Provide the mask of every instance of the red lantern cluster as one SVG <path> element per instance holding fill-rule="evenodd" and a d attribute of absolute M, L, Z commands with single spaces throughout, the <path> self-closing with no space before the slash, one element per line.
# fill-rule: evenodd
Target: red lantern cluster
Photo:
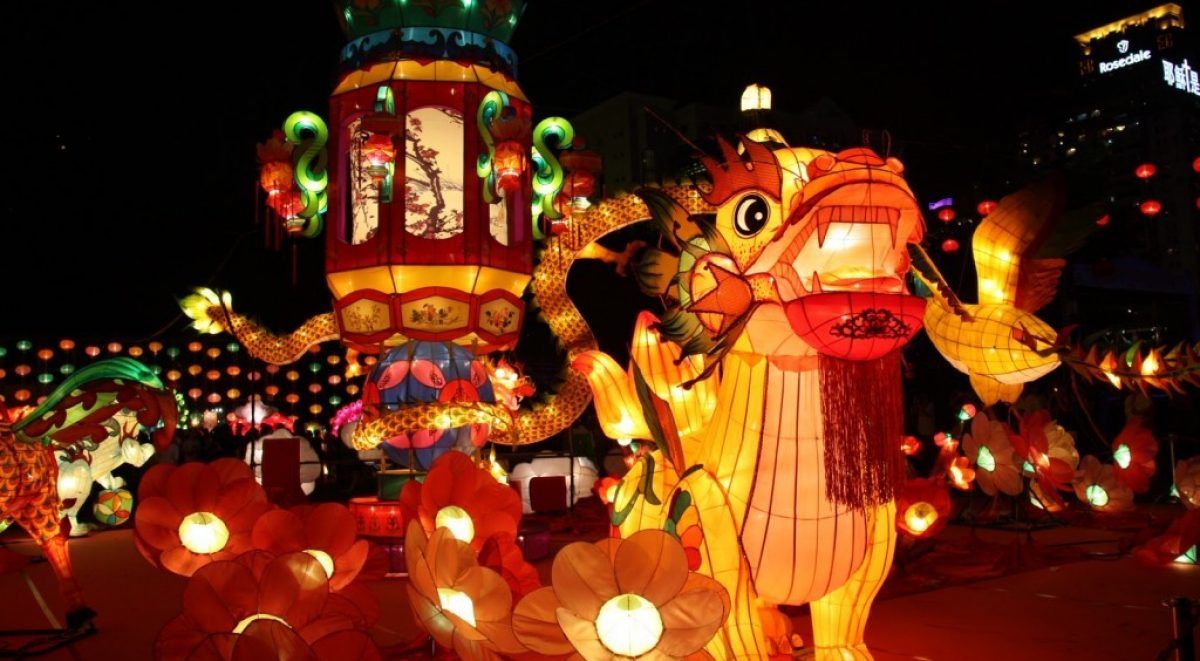
<path fill-rule="evenodd" d="M 1140 179 L 1146 180 L 1151 178 L 1156 174 L 1157 170 L 1156 166 L 1151 163 L 1143 163 L 1136 167 L 1135 172 L 1135 176 Z"/>
<path fill-rule="evenodd" d="M 981 217 L 985 217 L 995 210 L 997 206 L 997 202 L 993 200 L 988 199 L 982 201 L 977 205 L 976 209 Z"/>
<path fill-rule="evenodd" d="M 956 216 L 954 209 L 950 207 L 943 207 L 938 211 L 937 216 L 943 223 L 948 223 L 954 220 Z"/>
<path fill-rule="evenodd" d="M 1148 199 L 1140 204 L 1139 208 L 1142 214 L 1148 217 L 1153 217 L 1159 214 L 1162 210 L 1162 204 L 1158 200 L 1152 199 Z"/>
<path fill-rule="evenodd" d="M 955 238 L 948 238 L 943 241 L 941 245 L 942 251 L 947 254 L 952 254 L 956 252 L 960 249 L 960 244 Z"/>

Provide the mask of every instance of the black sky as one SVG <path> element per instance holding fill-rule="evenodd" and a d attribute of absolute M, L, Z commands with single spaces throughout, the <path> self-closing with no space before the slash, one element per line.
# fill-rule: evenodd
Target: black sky
<path fill-rule="evenodd" d="M 7 295 L 0 337 L 143 338 L 176 317 L 175 298 L 206 282 L 234 292 L 236 306 L 283 330 L 329 306 L 323 279 L 323 239 L 301 246 L 298 285 L 291 285 L 290 252 L 268 252 L 254 223 L 255 145 L 296 108 L 325 112 L 342 40 L 331 5 L 320 0 L 246 0 L 236 3 L 113 3 L 80 1 L 6 3 L 1 67 L 6 95 L 0 274 Z M 762 81 L 774 88 L 776 108 L 797 108 L 829 96 L 864 128 L 888 129 L 926 170 L 921 178 L 947 191 L 1008 158 L 1014 127 L 1039 113 L 1075 72 L 1074 34 L 1155 3 L 1078 0 L 936 3 L 878 3 L 759 1 L 708 3 L 661 0 L 594 2 L 539 0 L 530 2 L 513 43 L 521 59 L 521 81 L 539 114 L 572 114 L 624 90 L 732 106 L 746 82 Z"/>

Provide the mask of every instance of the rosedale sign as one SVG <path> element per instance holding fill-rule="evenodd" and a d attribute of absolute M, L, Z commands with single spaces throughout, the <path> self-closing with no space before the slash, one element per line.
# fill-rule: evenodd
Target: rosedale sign
<path fill-rule="evenodd" d="M 1150 60 L 1152 56 L 1151 51 L 1147 49 L 1138 50 L 1131 53 L 1129 52 L 1129 41 L 1123 39 L 1117 43 L 1118 52 L 1124 56 L 1111 61 L 1099 63 L 1098 68 L 1100 74 L 1106 73 L 1132 65 L 1142 63 Z"/>

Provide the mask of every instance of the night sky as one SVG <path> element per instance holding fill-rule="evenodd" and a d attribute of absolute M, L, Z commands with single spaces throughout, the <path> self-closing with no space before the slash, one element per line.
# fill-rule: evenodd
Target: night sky
<path fill-rule="evenodd" d="M 178 320 L 175 299 L 199 284 L 233 290 L 235 307 L 282 331 L 329 306 L 323 279 L 323 238 L 300 245 L 297 285 L 292 284 L 290 249 L 269 251 L 255 222 L 255 145 L 296 108 L 325 113 L 342 39 L 331 4 L 316 0 L 246 0 L 235 3 L 8 3 L 2 69 L 8 99 L 3 162 L 3 278 L 6 303 L 0 341 L 19 337 L 141 340 Z M 760 81 L 774 88 L 776 109 L 798 109 L 827 96 L 864 128 L 887 129 L 904 148 L 913 181 L 935 182 L 916 192 L 926 200 L 961 185 L 1009 158 L 1015 126 L 1041 113 L 1076 72 L 1075 33 L 1150 7 L 1156 3 L 1083 1 L 935 3 L 861 3 L 735 2 L 716 12 L 705 3 L 659 0 L 596 2 L 533 0 L 512 41 L 520 57 L 521 81 L 538 114 L 573 114 L 624 90 L 733 106 L 747 82 Z M 1200 18 L 1185 2 L 1185 18 Z"/>

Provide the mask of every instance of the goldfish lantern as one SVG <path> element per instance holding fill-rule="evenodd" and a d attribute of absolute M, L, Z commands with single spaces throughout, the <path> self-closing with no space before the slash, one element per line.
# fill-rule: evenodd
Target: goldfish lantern
<path fill-rule="evenodd" d="M 375 406 L 400 416 L 411 414 L 413 420 L 407 429 L 382 439 L 382 447 L 389 458 L 399 464 L 414 468 L 427 469 L 438 456 L 451 448 L 470 453 L 487 441 L 489 429 L 486 424 L 452 425 L 450 413 L 421 405 L 440 403 L 466 405 L 495 402 L 495 396 L 486 367 L 468 350 L 449 342 L 426 342 L 414 341 L 390 350 L 384 354 L 369 375 L 364 390 L 363 407 Z M 422 424 L 421 416 L 428 416 L 430 424 Z"/>

